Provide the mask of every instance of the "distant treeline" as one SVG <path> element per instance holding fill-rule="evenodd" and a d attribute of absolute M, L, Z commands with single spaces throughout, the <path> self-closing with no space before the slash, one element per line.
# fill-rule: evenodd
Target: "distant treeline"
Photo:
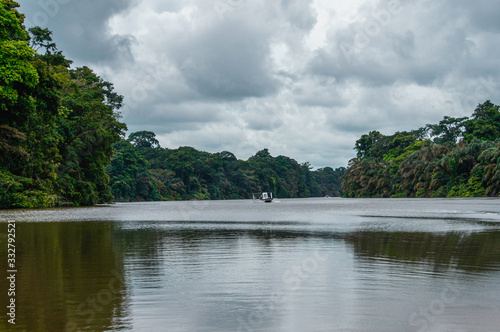
<path fill-rule="evenodd" d="M 191 147 L 181 147 L 177 149 L 161 148 L 154 133 L 147 131 L 131 133 L 128 139 L 114 145 L 115 153 L 108 171 L 111 179 L 110 183 L 115 199 L 121 201 L 171 200 L 208 199 L 230 199 L 251 198 L 253 193 L 264 191 L 272 191 L 276 197 L 289 198 L 320 196 L 341 196 L 341 178 L 345 168 L 334 169 L 327 167 L 312 172 L 309 163 L 300 164 L 291 158 L 283 156 L 272 157 L 266 148 L 245 161 L 239 160 L 230 152 L 211 153 L 199 151 Z"/>
<path fill-rule="evenodd" d="M 500 190 L 500 107 L 487 100 L 484 104 L 478 105 L 471 117 L 456 118 L 446 117 L 437 124 L 430 124 L 420 129 L 408 132 L 399 132 L 387 137 L 376 130 L 362 136 L 356 143 L 357 158 L 351 160 L 344 176 L 342 186 L 345 197 L 470 197 L 499 196 Z"/>

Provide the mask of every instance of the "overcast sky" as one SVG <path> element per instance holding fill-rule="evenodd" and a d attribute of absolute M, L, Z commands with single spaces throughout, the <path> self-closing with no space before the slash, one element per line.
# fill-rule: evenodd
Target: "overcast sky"
<path fill-rule="evenodd" d="M 191 146 L 208 152 L 231 151 L 240 159 L 246 159 L 267 146 L 273 156 L 286 155 L 300 162 L 310 161 L 315 167 L 344 166 L 354 155 L 353 146 L 359 136 L 374 129 L 388 135 L 398 130 L 409 130 L 440 121 L 445 115 L 458 116 L 470 115 L 477 104 L 490 99 L 498 105 L 500 81 L 500 2 L 496 0 L 400 0 L 274 0 L 20 0 L 20 11 L 26 14 L 26 26 L 39 25 L 52 30 L 59 49 L 78 66 L 86 65 L 114 84 L 117 92 L 125 96 L 125 106 L 121 112 L 130 132 L 142 130 L 154 131 L 163 147 Z"/>

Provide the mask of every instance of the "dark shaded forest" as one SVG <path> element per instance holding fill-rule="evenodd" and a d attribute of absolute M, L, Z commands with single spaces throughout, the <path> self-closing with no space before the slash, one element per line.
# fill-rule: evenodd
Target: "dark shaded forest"
<path fill-rule="evenodd" d="M 120 201 L 212 199 L 232 199 L 251 198 L 253 193 L 264 191 L 272 191 L 276 197 L 289 198 L 327 196 L 341 196 L 341 177 L 345 169 L 341 168 L 335 170 L 329 167 L 313 171 L 308 163 L 301 164 L 286 156 L 272 157 L 267 149 L 260 151 L 245 161 L 239 160 L 230 152 L 210 153 L 197 150 L 191 147 L 181 147 L 177 149 L 161 148 L 154 133 L 147 131 L 131 133 L 128 139 L 114 145 L 115 153 L 108 171 L 111 179 L 110 183 L 115 199 Z"/>
<path fill-rule="evenodd" d="M 126 125 L 120 122 L 117 111 L 122 105 L 123 97 L 114 92 L 112 84 L 102 79 L 88 67 L 71 68 L 72 62 L 64 57 L 53 42 L 50 31 L 36 27 L 27 30 L 23 25 L 24 16 L 17 11 L 18 3 L 10 0 L 2 0 L 0 9 L 0 208 L 28 208 L 49 207 L 57 205 L 89 205 L 113 200 L 106 168 L 111 161 L 114 143 L 118 142 L 125 133 Z"/>
<path fill-rule="evenodd" d="M 344 176 L 342 187 L 345 197 L 488 197 L 499 196 L 500 190 L 500 106 L 487 101 L 475 109 L 471 117 L 454 118 L 447 116 L 437 124 L 429 124 L 424 127 L 408 132 L 398 132 L 387 137 L 376 130 L 362 136 L 356 143 L 357 158 L 351 160 Z"/>

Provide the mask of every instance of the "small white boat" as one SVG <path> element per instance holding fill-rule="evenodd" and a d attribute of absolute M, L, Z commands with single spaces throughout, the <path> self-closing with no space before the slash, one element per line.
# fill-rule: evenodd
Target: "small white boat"
<path fill-rule="evenodd" d="M 267 203 L 268 203 L 272 202 L 273 198 L 272 192 L 263 192 L 261 195 L 260 199 Z"/>
<path fill-rule="evenodd" d="M 273 198 L 273 196 L 272 192 L 264 192 L 260 193 L 256 193 L 252 194 L 253 198 L 254 199 L 258 199 L 267 203 L 268 203 L 272 202 Z"/>

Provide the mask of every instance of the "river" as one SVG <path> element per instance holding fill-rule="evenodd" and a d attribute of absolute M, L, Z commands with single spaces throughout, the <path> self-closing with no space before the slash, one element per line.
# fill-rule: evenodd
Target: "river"
<path fill-rule="evenodd" d="M 0 275 L 7 275 L 7 220 L 16 224 L 16 325 L 9 324 L 5 308 L 0 313 L 0 331 L 167 331 L 171 332 L 276 331 L 304 332 L 315 331 L 500 331 L 500 199 L 360 199 L 316 198 L 312 199 L 276 199 L 270 204 L 252 200 L 124 203 L 84 208 L 0 211 Z M 9 280 L 3 276 L 0 280 L 0 304 L 3 309 L 9 304 Z"/>

